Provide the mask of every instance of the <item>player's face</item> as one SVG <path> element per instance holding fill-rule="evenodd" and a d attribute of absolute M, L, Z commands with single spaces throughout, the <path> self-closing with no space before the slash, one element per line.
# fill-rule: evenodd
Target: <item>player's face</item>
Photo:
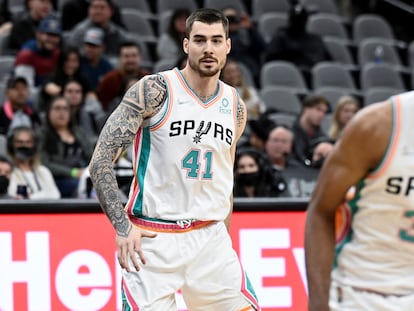
<path fill-rule="evenodd" d="M 227 55 L 230 51 L 230 39 L 227 38 L 222 23 L 207 24 L 197 21 L 193 25 L 189 38 L 185 38 L 183 44 L 184 50 L 188 55 L 188 63 L 191 69 L 196 72 L 202 77 L 209 77 L 218 74 L 225 64 Z"/>

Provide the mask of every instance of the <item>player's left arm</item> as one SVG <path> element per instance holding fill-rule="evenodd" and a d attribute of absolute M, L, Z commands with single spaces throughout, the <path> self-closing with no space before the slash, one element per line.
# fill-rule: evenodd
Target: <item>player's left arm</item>
<path fill-rule="evenodd" d="M 246 125 L 247 117 L 247 110 L 245 104 L 242 99 L 238 97 L 237 109 L 236 114 L 236 131 L 235 140 L 231 148 L 231 153 L 233 166 L 234 168 L 234 166 L 236 147 L 238 141 L 242 135 L 244 131 Z M 228 231 L 229 231 L 232 212 L 233 212 L 233 194 L 231 194 L 230 201 L 230 205 L 231 207 L 228 215 L 224 221 Z"/>

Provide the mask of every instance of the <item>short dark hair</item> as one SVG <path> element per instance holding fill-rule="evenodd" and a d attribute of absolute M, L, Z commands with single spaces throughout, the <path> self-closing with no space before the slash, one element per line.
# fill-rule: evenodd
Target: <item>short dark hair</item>
<path fill-rule="evenodd" d="M 220 11 L 215 9 L 209 8 L 202 8 L 195 11 L 187 18 L 186 25 L 186 37 L 189 38 L 194 22 L 197 21 L 208 24 L 222 23 L 227 39 L 228 37 L 228 27 L 229 23 L 227 17 Z"/>
<path fill-rule="evenodd" d="M 127 41 L 123 41 L 119 46 L 119 54 L 120 54 L 122 49 L 126 47 L 136 47 L 140 53 L 142 52 L 140 44 L 136 41 L 132 40 L 125 40 Z"/>
<path fill-rule="evenodd" d="M 330 105 L 328 100 L 324 97 L 320 95 L 313 95 L 313 94 L 305 97 L 302 103 L 303 108 L 309 108 L 314 107 L 320 103 L 325 104 L 329 111 L 330 108 Z"/>
<path fill-rule="evenodd" d="M 99 0 L 102 1 L 108 2 L 107 3 L 111 10 L 114 10 L 114 2 L 111 0 Z M 90 0 L 89 3 L 89 7 L 94 1 L 98 1 L 96 0 Z"/>

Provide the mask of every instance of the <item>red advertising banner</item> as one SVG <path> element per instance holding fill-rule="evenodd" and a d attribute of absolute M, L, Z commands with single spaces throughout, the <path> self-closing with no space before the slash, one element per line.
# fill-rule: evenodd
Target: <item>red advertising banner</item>
<path fill-rule="evenodd" d="M 0 311 L 18 311 L 27 310 L 40 311 L 59 310 L 121 310 L 120 271 L 117 260 L 114 231 L 105 216 L 98 214 L 47 214 L 17 215 L 3 214 L 0 218 Z M 235 212 L 232 219 L 231 235 L 236 249 L 254 287 L 263 311 L 283 311 L 306 310 L 307 304 L 303 241 L 305 217 L 305 212 Z M 177 302 L 179 310 L 186 310 L 182 297 L 177 293 Z"/>

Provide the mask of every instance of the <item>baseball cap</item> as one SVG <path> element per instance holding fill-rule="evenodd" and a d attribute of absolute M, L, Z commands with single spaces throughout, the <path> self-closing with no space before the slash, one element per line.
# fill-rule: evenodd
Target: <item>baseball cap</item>
<path fill-rule="evenodd" d="M 96 28 L 89 28 L 86 32 L 84 38 L 84 43 L 86 43 L 94 45 L 99 46 L 103 45 L 103 41 L 104 33 L 102 29 L 98 28 L 94 27 Z"/>
<path fill-rule="evenodd" d="M 62 31 L 61 28 L 61 24 L 59 18 L 53 15 L 49 15 L 42 19 L 41 21 L 37 29 L 37 30 L 41 32 L 53 34 L 60 35 Z"/>
<path fill-rule="evenodd" d="M 24 83 L 27 87 L 28 86 L 28 82 L 25 77 L 21 76 L 11 76 L 8 80 L 6 85 L 7 89 L 10 89 L 15 87 L 18 82 Z"/>

